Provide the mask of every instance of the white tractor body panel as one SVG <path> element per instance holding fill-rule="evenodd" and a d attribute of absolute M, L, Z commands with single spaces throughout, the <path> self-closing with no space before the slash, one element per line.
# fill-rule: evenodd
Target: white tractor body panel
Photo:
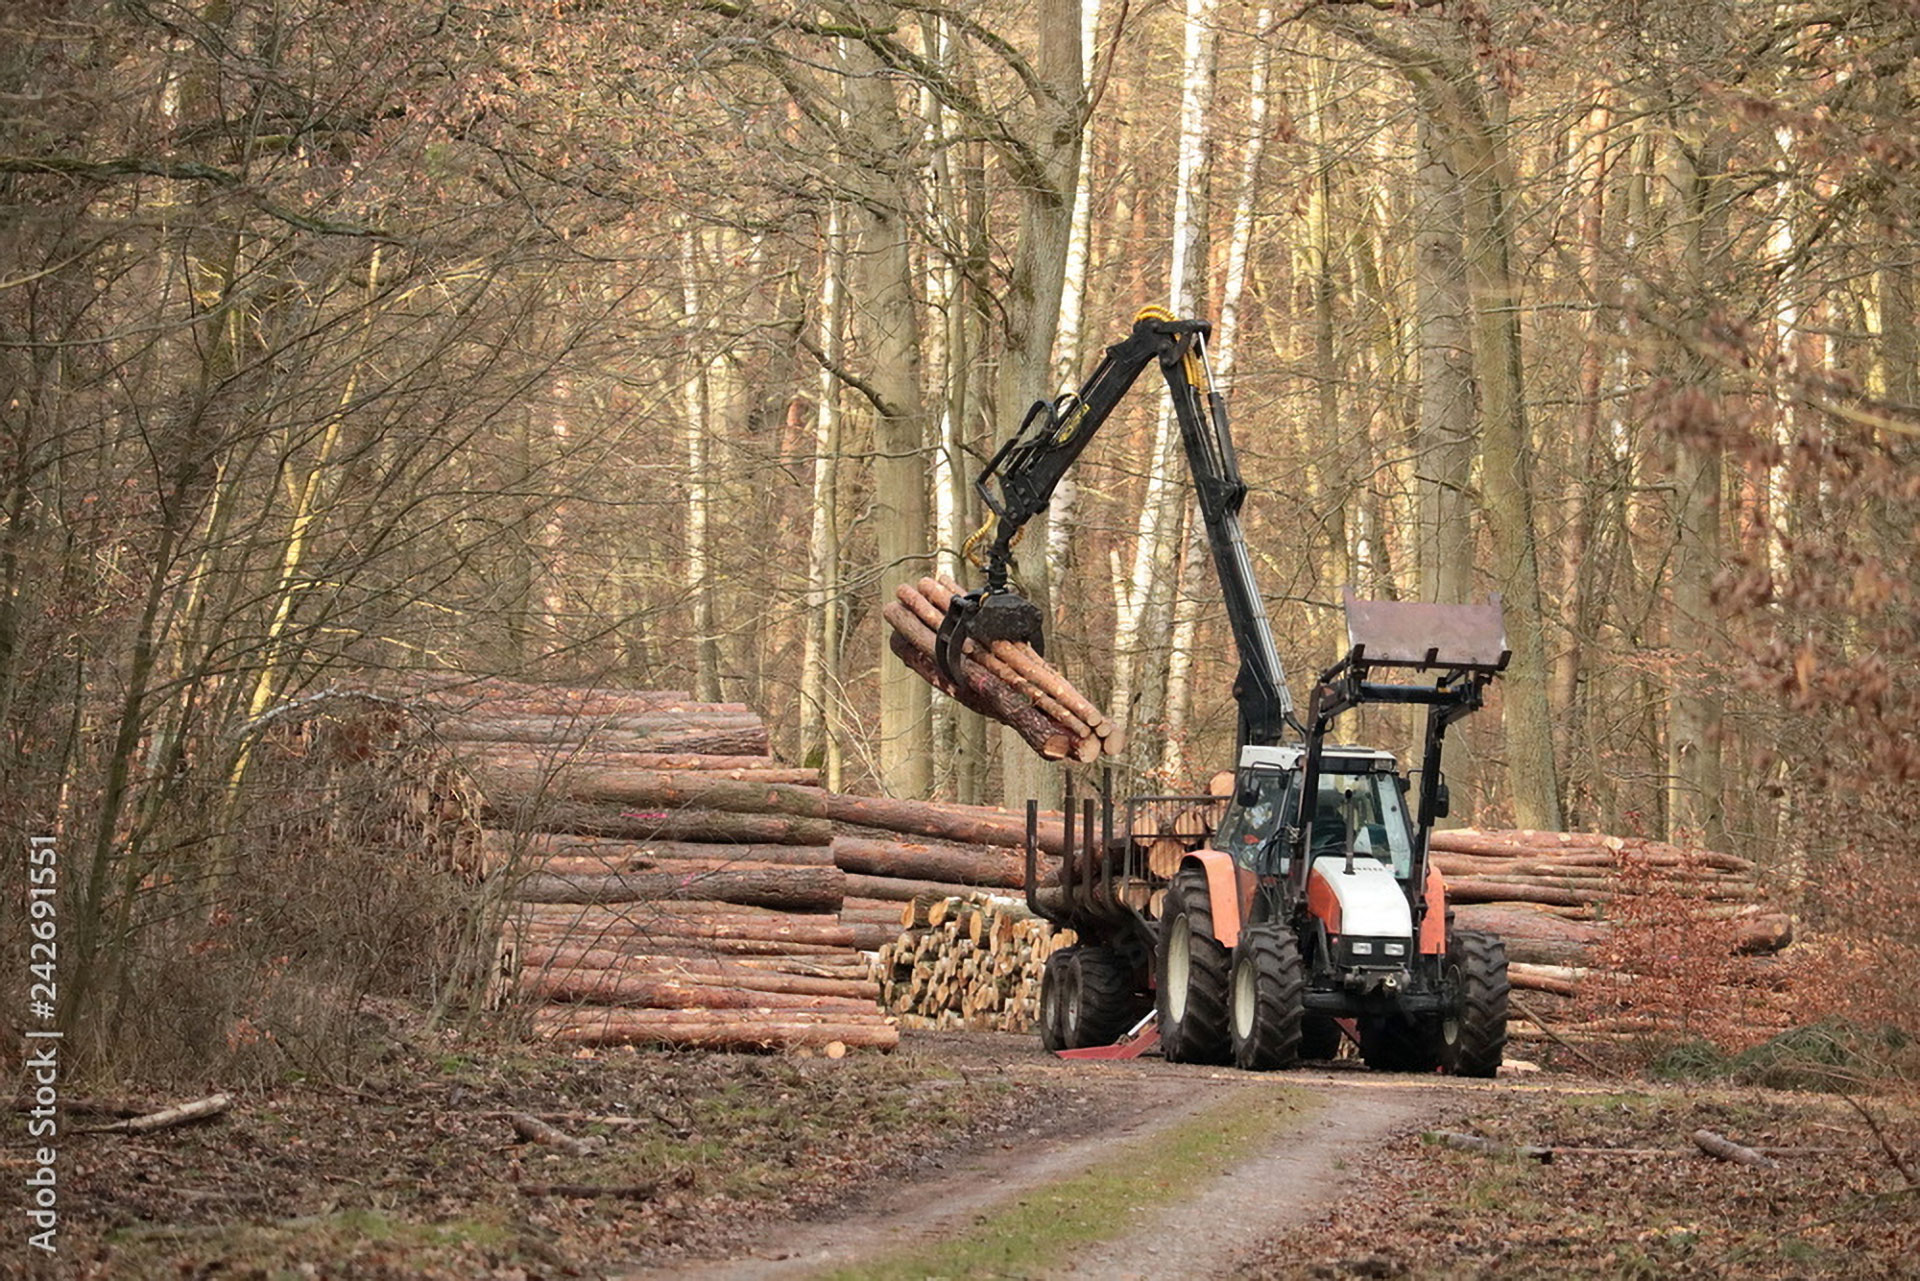
<path fill-rule="evenodd" d="M 1314 861 L 1309 878 L 1309 901 L 1334 935 L 1411 940 L 1413 930 L 1410 904 L 1391 867 L 1369 856 L 1355 857 L 1350 874 L 1344 856 L 1324 855 Z M 1336 905 L 1335 915 L 1318 909 L 1323 901 Z"/>

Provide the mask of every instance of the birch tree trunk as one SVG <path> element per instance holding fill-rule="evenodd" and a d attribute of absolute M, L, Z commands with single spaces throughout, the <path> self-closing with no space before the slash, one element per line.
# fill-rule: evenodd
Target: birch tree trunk
<path fill-rule="evenodd" d="M 695 662 L 695 695 L 703 701 L 719 701 L 719 651 L 715 628 L 710 536 L 712 497 L 708 452 L 711 438 L 709 417 L 710 399 L 706 326 L 698 272 L 705 258 L 699 229 L 689 224 L 681 230 L 681 275 L 683 331 L 687 345 L 687 367 L 682 388 L 687 503 L 683 581 L 690 600 Z"/>
<path fill-rule="evenodd" d="M 1191 488 L 1175 418 L 1162 397 L 1149 463 L 1151 469 L 1139 520 L 1131 570 L 1123 600 L 1115 602 L 1118 627 L 1112 714 L 1122 720 L 1133 743 L 1156 745 L 1142 748 L 1149 764 L 1157 765 L 1164 746 L 1173 603 L 1178 586 L 1181 544 Z M 1181 317 L 1192 315 L 1201 296 L 1208 253 L 1208 208 L 1210 197 L 1211 114 L 1216 78 L 1214 18 L 1218 0 L 1187 0 L 1181 120 L 1170 277 L 1172 310 Z"/>
<path fill-rule="evenodd" d="M 841 604 L 839 505 L 839 461 L 841 453 L 841 412 L 838 399 L 840 381 L 835 371 L 843 362 L 845 248 L 842 206 L 836 202 L 828 211 L 819 294 L 818 345 L 824 357 L 818 377 L 812 506 L 808 548 L 807 607 L 804 623 L 800 713 L 802 762 L 819 763 L 826 786 L 837 791 L 841 786 L 842 760 L 834 710 L 838 701 Z"/>
<path fill-rule="evenodd" d="M 1229 230 L 1225 272 L 1213 340 L 1209 348 L 1215 381 L 1231 406 L 1241 314 L 1268 127 L 1272 45 L 1264 36 L 1273 21 L 1272 5 L 1263 3 L 1259 10 L 1248 87 L 1248 123 Z M 1167 737 L 1161 763 L 1162 772 L 1169 780 L 1187 779 L 1190 766 L 1185 753 L 1193 722 L 1193 665 L 1198 633 L 1200 595 L 1212 562 L 1201 542 L 1197 522 L 1189 522 L 1188 546 L 1182 560 L 1181 587 L 1175 609 L 1167 699 Z"/>

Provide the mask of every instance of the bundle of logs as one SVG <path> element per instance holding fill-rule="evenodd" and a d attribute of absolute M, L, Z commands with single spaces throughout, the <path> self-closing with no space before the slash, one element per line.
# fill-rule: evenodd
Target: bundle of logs
<path fill-rule="evenodd" d="M 882 615 L 893 630 L 888 644 L 904 664 L 940 691 L 981 715 L 1009 726 L 1044 759 L 1088 762 L 1125 751 L 1121 729 L 1027 643 L 997 640 L 983 644 L 968 638 L 955 680 L 941 671 L 935 659 L 936 636 L 953 598 L 963 590 L 945 575 L 896 586 L 896 600 L 885 604 Z"/>

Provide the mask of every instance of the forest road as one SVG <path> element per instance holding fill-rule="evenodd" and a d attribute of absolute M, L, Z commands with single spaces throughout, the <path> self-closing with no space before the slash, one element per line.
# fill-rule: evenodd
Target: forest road
<path fill-rule="evenodd" d="M 859 1266 L 967 1233 L 985 1216 L 1074 1176 L 1111 1164 L 1123 1148 L 1133 1160 L 1155 1137 L 1233 1105 L 1229 1095 L 1251 1102 L 1281 1092 L 1297 1111 L 1221 1173 L 1194 1183 L 1181 1196 L 1144 1208 L 1102 1240 L 1023 1275 L 1112 1279 L 1231 1274 L 1236 1259 L 1273 1233 L 1326 1211 L 1367 1171 L 1412 1149 L 1414 1133 L 1443 1121 L 1493 1082 L 1379 1074 L 1334 1068 L 1260 1075 L 1144 1059 L 1128 1063 L 1072 1063 L 1028 1060 L 999 1068 L 1024 1078 L 1069 1076 L 1086 1097 L 1071 1124 L 1054 1131 L 1028 1129 L 947 1158 L 943 1163 L 882 1187 L 833 1216 L 767 1226 L 731 1258 L 622 1273 L 631 1281 L 666 1277 L 787 1281 Z"/>

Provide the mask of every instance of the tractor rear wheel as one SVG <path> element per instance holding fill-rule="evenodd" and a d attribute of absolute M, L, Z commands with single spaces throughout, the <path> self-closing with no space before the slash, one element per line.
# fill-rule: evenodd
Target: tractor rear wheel
<path fill-rule="evenodd" d="M 1443 1069 L 1452 1075 L 1491 1078 L 1498 1072 L 1507 1038 L 1509 991 L 1508 965 L 1504 941 L 1492 935 L 1462 930 L 1450 938 L 1443 972 L 1445 987 L 1451 997 L 1451 1006 L 1440 1022 L 1438 1054 Z"/>
<path fill-rule="evenodd" d="M 1228 951 L 1215 934 L 1206 874 L 1196 866 L 1178 871 L 1169 886 L 1162 910 L 1157 973 L 1159 1026 L 1163 1053 L 1170 1062 L 1225 1063 L 1230 1049 L 1227 1021 Z"/>
<path fill-rule="evenodd" d="M 1262 924 L 1243 931 L 1233 952 L 1230 1022 L 1234 1064 L 1244 1070 L 1264 1071 L 1294 1066 L 1300 1057 L 1306 986 L 1305 970 L 1295 935 L 1276 924 Z"/>

